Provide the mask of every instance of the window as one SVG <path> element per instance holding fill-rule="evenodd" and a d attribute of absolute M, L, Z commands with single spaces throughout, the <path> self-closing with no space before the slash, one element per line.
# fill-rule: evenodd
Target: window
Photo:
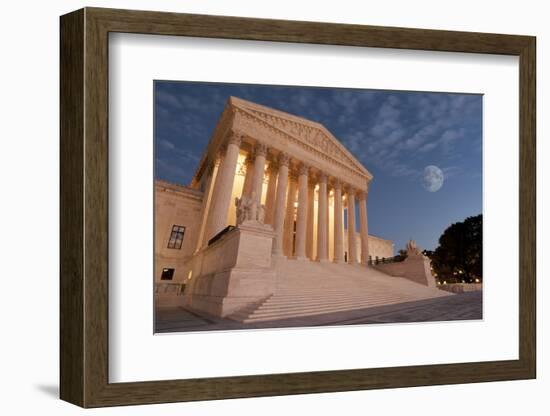
<path fill-rule="evenodd" d="M 170 237 L 168 244 L 168 248 L 175 249 L 181 249 L 184 235 L 185 231 L 185 226 L 173 225 Z"/>
<path fill-rule="evenodd" d="M 174 273 L 175 269 L 173 268 L 163 268 L 161 276 L 161 280 L 172 280 L 173 278 Z"/>

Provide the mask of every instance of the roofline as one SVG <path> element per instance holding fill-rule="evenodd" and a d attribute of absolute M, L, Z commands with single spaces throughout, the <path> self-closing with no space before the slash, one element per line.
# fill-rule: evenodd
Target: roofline
<path fill-rule="evenodd" d="M 328 128 L 321 123 L 317 122 L 280 110 L 260 104 L 234 96 L 230 96 L 228 100 L 228 105 L 234 105 L 238 107 L 238 103 L 248 104 L 263 109 L 267 112 L 271 112 L 291 119 L 299 123 L 305 124 L 309 124 L 310 126 L 321 130 L 335 141 L 340 146 L 342 151 L 362 168 L 365 174 L 368 178 L 367 182 L 369 182 L 373 179 L 373 175 L 370 172 L 343 144 Z"/>

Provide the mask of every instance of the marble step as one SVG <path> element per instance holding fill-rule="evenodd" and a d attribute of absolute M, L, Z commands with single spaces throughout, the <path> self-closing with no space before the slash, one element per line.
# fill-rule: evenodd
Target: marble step
<path fill-rule="evenodd" d="M 321 308 L 316 308 L 305 310 L 289 310 L 268 314 L 260 314 L 254 313 L 245 318 L 238 319 L 244 323 L 263 321 L 284 319 L 298 317 L 318 315 L 337 312 L 347 311 L 386 305 L 400 302 L 382 302 L 378 304 L 352 304 Z"/>
<path fill-rule="evenodd" d="M 329 303 L 325 301 L 308 304 L 307 305 L 302 302 L 284 305 L 280 305 L 270 304 L 277 299 L 272 297 L 254 311 L 244 310 L 232 315 L 230 318 L 244 323 L 249 322 L 283 319 L 287 318 L 314 315 L 367 308 L 430 298 L 433 296 L 426 295 L 422 296 L 387 296 L 383 298 L 371 299 L 351 299 L 337 301 Z"/>
<path fill-rule="evenodd" d="M 303 305 L 336 302 L 347 300 L 373 300 L 386 299 L 391 297 L 402 298 L 410 298 L 415 296 L 402 295 L 400 294 L 381 294 L 374 296 L 363 294 L 348 294 L 344 296 L 309 297 L 300 298 L 296 297 L 282 297 L 276 296 L 272 298 L 267 302 L 265 302 L 259 307 L 263 307 L 275 305 L 281 306 L 288 305 Z"/>
<path fill-rule="evenodd" d="M 277 282 L 276 287 L 281 289 L 286 288 L 298 289 L 303 288 L 313 289 L 322 287 L 329 288 L 355 288 L 359 287 L 376 289 L 377 288 L 383 289 L 388 288 L 408 287 L 412 288 L 416 288 L 420 290 L 427 289 L 427 287 L 416 284 L 408 284 L 405 282 L 397 284 L 393 283 L 383 283 L 375 281 L 362 281 L 358 282 L 350 281 L 342 281 L 338 282 L 329 280 L 318 280 L 309 282 L 305 280 L 293 282 Z"/>
<path fill-rule="evenodd" d="M 368 267 L 331 264 L 289 260 L 278 269 L 278 275 L 274 294 L 260 303 L 246 307 L 228 317 L 241 322 L 257 322 L 354 310 L 448 295 L 436 289 L 423 286 L 405 279 L 388 275 Z"/>
<path fill-rule="evenodd" d="M 375 289 L 369 288 L 365 289 L 359 288 L 345 290 L 341 289 L 328 290 L 322 289 L 324 290 L 276 290 L 274 296 L 279 297 L 293 297 L 299 299 L 305 299 L 313 297 L 329 297 L 334 296 L 361 295 L 365 296 L 386 295 L 393 293 L 417 296 L 421 296 L 425 295 L 430 296 L 445 295 L 432 290 L 413 291 L 403 290 L 402 288 L 390 290 L 386 289 Z"/>
<path fill-rule="evenodd" d="M 285 304 L 265 304 L 255 310 L 252 314 L 257 315 L 269 312 L 275 311 L 279 312 L 284 311 L 290 311 L 306 309 L 320 309 L 329 308 L 342 305 L 377 305 L 385 303 L 390 303 L 405 302 L 411 299 L 410 298 L 396 297 L 385 297 L 387 298 L 369 299 L 345 299 L 329 302 L 324 301 L 320 302 Z"/>
<path fill-rule="evenodd" d="M 329 301 L 333 299 L 354 298 L 361 298 L 365 299 L 370 298 L 377 298 L 390 296 L 395 295 L 408 295 L 401 293 L 374 293 L 348 292 L 346 293 L 322 294 L 309 294 L 297 295 L 299 294 L 291 295 L 283 295 L 277 294 L 270 300 L 273 302 L 277 302 L 281 301 L 288 302 L 296 302 L 319 301 Z"/>
<path fill-rule="evenodd" d="M 348 299 L 336 300 L 329 302 L 321 301 L 323 302 L 314 302 L 306 304 L 302 303 L 293 303 L 282 305 L 271 305 L 270 303 L 266 303 L 252 312 L 253 315 L 262 314 L 274 311 L 282 312 L 295 310 L 308 309 L 323 309 L 351 305 L 377 305 L 413 301 L 422 299 L 427 297 L 415 297 L 393 296 L 388 296 L 384 298 L 368 299 L 363 298 L 361 299 Z"/>
<path fill-rule="evenodd" d="M 319 286 L 315 287 L 275 287 L 275 293 L 307 293 L 334 292 L 340 291 L 341 292 L 345 292 L 362 291 L 366 292 L 371 291 L 387 291 L 392 289 L 385 288 L 381 288 L 374 286 L 367 287 L 355 286 L 342 286 L 338 287 L 330 286 Z"/>

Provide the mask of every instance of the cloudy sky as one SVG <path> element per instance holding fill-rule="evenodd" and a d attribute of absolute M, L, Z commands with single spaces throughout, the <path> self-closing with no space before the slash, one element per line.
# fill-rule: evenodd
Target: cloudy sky
<path fill-rule="evenodd" d="M 442 232 L 452 223 L 482 212 L 482 95 L 347 89 L 156 81 L 155 86 L 155 178 L 183 184 L 189 183 L 228 98 L 232 95 L 322 123 L 374 176 L 369 192 L 368 208 L 370 233 L 394 241 L 396 253 L 410 239 L 415 239 L 421 248 L 434 249 Z M 437 166 L 443 172 L 444 182 L 440 189 L 433 193 L 438 184 L 426 184 L 425 171 L 426 166 Z"/>

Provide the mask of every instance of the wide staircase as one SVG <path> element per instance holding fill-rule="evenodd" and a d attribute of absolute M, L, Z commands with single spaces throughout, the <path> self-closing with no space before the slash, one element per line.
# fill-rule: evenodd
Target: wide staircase
<path fill-rule="evenodd" d="M 245 323 L 284 319 L 353 310 L 452 295 L 448 292 L 418 284 L 403 278 L 391 276 L 369 267 L 329 263 L 320 263 L 307 261 L 287 260 L 277 265 L 277 284 L 274 294 L 263 300 L 248 306 L 229 316 L 230 319 Z"/>

